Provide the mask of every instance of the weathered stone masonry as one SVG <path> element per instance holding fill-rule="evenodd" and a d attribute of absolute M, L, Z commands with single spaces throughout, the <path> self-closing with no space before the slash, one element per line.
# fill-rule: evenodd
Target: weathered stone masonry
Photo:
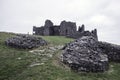
<path fill-rule="evenodd" d="M 96 38 L 97 38 L 97 30 L 95 29 L 90 32 L 91 31 L 85 31 L 85 27 L 83 24 L 80 28 L 80 25 L 78 30 L 77 32 L 77 27 L 75 22 L 71 22 L 63 21 L 59 24 L 61 25 L 55 25 L 51 22 L 53 21 L 47 20 L 45 21 L 45 25 L 40 27 L 33 26 L 33 34 L 36 35 L 52 36 L 56 35 L 59 36 L 64 36 L 74 38 L 79 38 L 83 36 L 92 36 Z"/>

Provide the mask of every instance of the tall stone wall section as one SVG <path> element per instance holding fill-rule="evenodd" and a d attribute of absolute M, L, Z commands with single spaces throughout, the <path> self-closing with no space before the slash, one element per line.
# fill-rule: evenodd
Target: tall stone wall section
<path fill-rule="evenodd" d="M 44 35 L 44 27 L 42 26 L 43 27 L 39 27 L 33 26 L 33 34 L 36 35 Z"/>
<path fill-rule="evenodd" d="M 60 25 L 60 35 L 63 36 L 68 36 L 73 35 L 76 31 L 76 23 L 70 22 L 62 21 Z"/>
<path fill-rule="evenodd" d="M 44 29 L 44 35 L 46 36 L 50 36 L 48 35 L 52 34 L 52 28 L 49 28 L 53 26 L 53 24 L 50 20 L 46 20 L 45 22 Z"/>

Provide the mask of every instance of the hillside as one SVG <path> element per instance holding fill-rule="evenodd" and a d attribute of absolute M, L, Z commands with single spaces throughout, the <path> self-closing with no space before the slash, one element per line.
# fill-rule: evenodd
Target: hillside
<path fill-rule="evenodd" d="M 48 41 L 48 45 L 46 46 L 40 47 L 36 49 L 31 50 L 25 49 L 27 50 L 21 49 L 17 49 L 9 47 L 6 46 L 4 42 L 7 38 L 17 35 L 13 33 L 8 33 L 0 32 L 0 80 L 119 80 L 120 78 L 120 63 L 110 63 L 110 67 L 109 71 L 102 73 L 86 73 L 80 72 L 82 73 L 77 73 L 73 71 L 72 71 L 66 66 L 60 62 L 59 57 L 61 53 L 61 50 L 59 50 L 64 44 L 68 43 L 74 39 L 72 39 L 60 36 L 39 36 L 37 37 L 41 37 L 47 41 Z"/>

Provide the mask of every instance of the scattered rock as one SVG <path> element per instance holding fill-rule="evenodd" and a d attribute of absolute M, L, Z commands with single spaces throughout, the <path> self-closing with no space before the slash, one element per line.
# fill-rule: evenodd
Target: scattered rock
<path fill-rule="evenodd" d="M 10 38 L 5 41 L 6 45 L 9 46 L 17 48 L 28 49 L 35 48 L 41 46 L 47 45 L 47 42 L 41 38 L 40 37 L 36 37 L 28 35 L 18 35 L 15 37 Z"/>
<path fill-rule="evenodd" d="M 54 47 L 57 47 L 55 48 L 61 50 L 64 46 L 63 45 L 59 45 Z"/>
<path fill-rule="evenodd" d="M 62 45 L 57 45 L 59 46 L 49 47 L 49 50 L 54 51 L 62 49 L 64 46 Z"/>
<path fill-rule="evenodd" d="M 36 50 L 38 49 L 34 50 L 32 50 L 28 52 L 35 53 L 42 53 L 46 50 L 45 49 L 41 50 Z"/>
<path fill-rule="evenodd" d="M 29 66 L 32 67 L 45 64 L 47 62 L 48 62 L 49 59 L 51 59 L 56 51 L 59 50 L 60 46 L 59 45 L 59 49 L 58 46 L 53 46 L 55 47 L 51 46 L 47 47 L 49 46 L 45 46 L 45 49 L 41 48 L 43 49 L 40 48 L 39 50 L 38 48 L 34 50 L 28 51 L 38 57 L 39 55 L 39 60 L 37 57 L 36 59 L 33 63 L 32 61 L 32 64 Z"/>
<path fill-rule="evenodd" d="M 58 50 L 54 47 L 49 47 L 50 50 L 54 51 Z"/>
<path fill-rule="evenodd" d="M 30 67 L 39 66 L 40 65 L 44 65 L 44 63 L 34 63 L 29 66 Z"/>
<path fill-rule="evenodd" d="M 20 60 L 23 58 L 19 57 L 16 59 Z"/>

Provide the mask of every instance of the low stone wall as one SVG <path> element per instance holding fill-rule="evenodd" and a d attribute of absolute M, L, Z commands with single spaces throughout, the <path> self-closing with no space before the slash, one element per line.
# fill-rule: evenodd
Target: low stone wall
<path fill-rule="evenodd" d="M 106 54 L 108 55 L 108 57 L 109 61 L 120 62 L 120 46 L 118 45 L 113 44 L 105 42 L 99 42 L 99 46 L 102 51 Z"/>

